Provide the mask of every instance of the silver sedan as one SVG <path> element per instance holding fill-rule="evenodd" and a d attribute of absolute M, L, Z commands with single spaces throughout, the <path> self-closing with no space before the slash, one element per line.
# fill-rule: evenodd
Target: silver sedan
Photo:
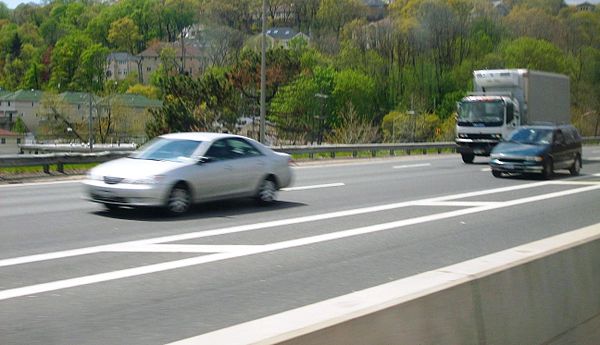
<path fill-rule="evenodd" d="M 89 200 L 103 204 L 110 210 L 123 206 L 132 207 L 158 206 L 164 207 L 172 214 L 182 214 L 188 211 L 193 203 L 222 199 L 253 196 L 261 203 L 268 204 L 276 200 L 277 190 L 289 186 L 292 180 L 291 158 L 288 154 L 275 152 L 252 139 L 236 135 L 213 133 L 178 133 L 159 136 L 128 157 L 107 162 L 91 169 L 83 183 Z"/>

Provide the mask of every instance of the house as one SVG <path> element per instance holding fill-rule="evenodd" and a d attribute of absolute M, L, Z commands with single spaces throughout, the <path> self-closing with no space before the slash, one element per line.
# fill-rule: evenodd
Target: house
<path fill-rule="evenodd" d="M 39 123 L 38 115 L 39 107 L 42 97 L 42 91 L 36 90 L 21 90 L 11 93 L 6 93 L 0 97 L 0 118 L 3 118 L 5 123 L 4 128 L 11 128 L 17 117 L 20 117 L 23 121 L 29 132 L 34 132 L 37 130 Z"/>
<path fill-rule="evenodd" d="M 588 2 L 584 2 L 576 6 L 576 10 L 579 12 L 591 12 L 595 11 L 596 7 L 592 4 Z"/>
<path fill-rule="evenodd" d="M 22 143 L 23 135 L 6 130 L 0 128 L 0 155 L 13 154 L 18 154 L 20 150 L 18 146 Z"/>
<path fill-rule="evenodd" d="M 135 74 L 139 75 L 140 62 L 140 58 L 132 55 L 126 52 L 114 52 L 109 54 L 106 61 L 105 73 L 107 80 L 122 80 L 126 78 L 131 74 L 135 73 Z"/>
<path fill-rule="evenodd" d="M 508 15 L 510 11 L 509 7 L 501 0 L 493 0 L 492 3 L 493 9 L 495 10 L 496 14 L 500 16 L 500 17 L 504 17 Z"/>
<path fill-rule="evenodd" d="M 160 56 L 163 49 L 170 48 L 174 50 L 175 54 L 175 62 L 179 70 L 183 71 L 186 75 L 197 76 L 202 73 L 206 65 L 205 59 L 200 45 L 197 41 L 185 39 L 183 41 L 183 50 L 181 41 L 173 42 L 159 42 L 152 45 L 141 53 L 137 55 L 139 59 L 141 75 L 141 83 L 148 84 L 152 73 L 159 69 L 162 63 Z"/>
<path fill-rule="evenodd" d="M 271 47 L 280 46 L 284 48 L 288 48 L 290 43 L 293 39 L 300 38 L 308 42 L 310 37 L 303 33 L 295 31 L 294 29 L 287 27 L 275 27 L 267 30 L 266 35 L 268 41 L 268 45 Z"/>
<path fill-rule="evenodd" d="M 364 4 L 366 5 L 368 10 L 367 15 L 367 20 L 371 22 L 372 21 L 378 21 L 384 18 L 386 15 L 388 4 L 388 2 L 381 0 L 363 0 Z"/>
<path fill-rule="evenodd" d="M 162 101 L 154 99 L 150 99 L 142 95 L 134 94 L 116 94 L 105 97 L 97 102 L 97 110 L 101 117 L 107 118 L 110 116 L 115 136 L 115 140 L 128 141 L 145 136 L 145 130 L 146 124 L 150 118 L 150 110 L 162 107 Z"/>

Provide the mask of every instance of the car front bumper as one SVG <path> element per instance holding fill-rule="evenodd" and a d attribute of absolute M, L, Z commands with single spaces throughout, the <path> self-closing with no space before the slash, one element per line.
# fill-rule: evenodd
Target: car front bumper
<path fill-rule="evenodd" d="M 543 169 L 543 163 L 535 161 L 510 161 L 508 162 L 497 159 L 492 159 L 489 163 L 492 170 L 503 172 L 512 173 L 542 173 Z"/>
<path fill-rule="evenodd" d="M 128 184 L 124 183 L 114 184 L 108 184 L 103 181 L 91 180 L 83 180 L 84 190 L 84 198 L 90 201 L 106 204 L 111 204 L 115 205 L 141 207 L 147 207 L 160 206 L 164 205 L 165 196 L 167 192 L 167 186 L 162 184 L 145 185 L 141 184 Z"/>

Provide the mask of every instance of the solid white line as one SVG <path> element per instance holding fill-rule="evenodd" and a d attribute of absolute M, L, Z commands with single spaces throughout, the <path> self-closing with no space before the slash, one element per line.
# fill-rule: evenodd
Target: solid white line
<path fill-rule="evenodd" d="M 4 184 L 0 185 L 0 188 L 20 187 L 37 186 L 51 185 L 66 184 L 76 184 L 81 183 L 82 177 L 81 179 L 77 179 L 65 181 L 40 182 L 22 183 Z"/>
<path fill-rule="evenodd" d="M 393 169 L 404 169 L 422 167 L 431 166 L 431 163 L 424 163 L 422 164 L 417 164 L 405 165 L 393 166 Z"/>
<path fill-rule="evenodd" d="M 55 252 L 18 257 L 0 260 L 0 267 L 16 265 L 49 260 L 97 253 L 109 250 L 116 245 L 123 245 L 127 246 L 131 245 L 152 244 L 181 241 L 257 230 L 325 220 L 391 210 L 418 205 L 420 203 L 437 202 L 441 202 L 512 191 L 524 189 L 541 187 L 546 185 L 559 183 L 562 181 L 545 181 L 525 184 L 464 193 L 433 198 L 368 207 L 300 217 L 239 226 L 173 235 L 140 240 L 117 243 Z M 565 182 L 570 180 L 562 180 Z"/>
<path fill-rule="evenodd" d="M 245 251 L 215 254 L 138 267 L 122 270 L 69 279 L 34 285 L 0 291 L 0 300 L 8 299 L 96 283 L 160 272 L 239 257 L 302 246 L 377 232 L 395 229 L 412 225 L 492 210 L 559 197 L 600 189 L 600 185 L 595 185 L 575 189 L 530 197 L 500 203 L 431 215 L 341 231 L 264 245 L 260 246 L 250 247 Z"/>
<path fill-rule="evenodd" d="M 491 170 L 492 169 L 488 167 L 486 168 L 482 168 L 481 171 L 484 172 L 490 172 Z"/>
<path fill-rule="evenodd" d="M 468 201 L 444 201 L 442 202 L 421 202 L 415 203 L 415 206 L 431 206 L 438 207 L 436 206 L 447 207 L 474 207 L 481 206 L 494 205 L 501 204 L 501 202 L 490 202 Z"/>
<path fill-rule="evenodd" d="M 283 191 L 294 191 L 307 190 L 325 188 L 338 187 L 346 185 L 343 183 L 332 183 L 330 184 L 325 184 L 306 186 L 290 187 L 280 189 Z"/>
<path fill-rule="evenodd" d="M 249 250 L 255 249 L 256 245 L 196 245 L 174 244 L 140 244 L 136 245 L 115 245 L 103 251 L 110 252 L 135 252 L 158 253 L 212 253 L 235 252 L 245 252 Z"/>

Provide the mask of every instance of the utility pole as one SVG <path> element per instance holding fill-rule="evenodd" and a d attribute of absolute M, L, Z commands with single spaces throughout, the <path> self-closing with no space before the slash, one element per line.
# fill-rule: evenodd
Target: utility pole
<path fill-rule="evenodd" d="M 265 145 L 265 128 L 266 106 L 266 0 L 262 0 L 262 29 L 261 52 L 261 80 L 260 103 L 260 130 L 259 141 Z"/>
<path fill-rule="evenodd" d="M 93 152 L 93 125 L 92 106 L 92 93 L 90 89 L 89 96 L 89 125 L 88 123 L 89 129 L 89 146 L 90 152 Z"/>

